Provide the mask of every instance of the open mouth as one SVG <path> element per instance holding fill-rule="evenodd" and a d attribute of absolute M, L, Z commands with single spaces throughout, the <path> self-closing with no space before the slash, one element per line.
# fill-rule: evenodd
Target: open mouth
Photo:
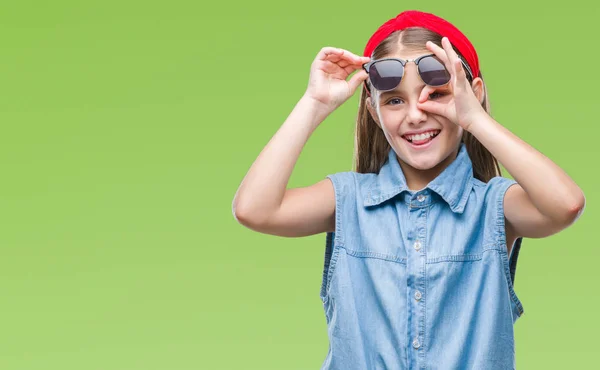
<path fill-rule="evenodd" d="M 436 137 L 438 136 L 441 131 L 442 130 L 431 130 L 426 132 L 414 135 L 403 135 L 402 137 L 406 140 L 412 144 L 416 146 L 424 145 L 430 142 Z"/>

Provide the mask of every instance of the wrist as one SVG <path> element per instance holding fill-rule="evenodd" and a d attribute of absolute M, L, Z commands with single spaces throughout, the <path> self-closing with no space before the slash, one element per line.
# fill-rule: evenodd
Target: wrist
<path fill-rule="evenodd" d="M 464 120 L 460 126 L 465 130 L 471 133 L 473 133 L 472 131 L 477 129 L 477 126 L 481 125 L 485 125 L 491 118 L 487 112 L 482 107 L 471 114 L 468 119 Z"/>
<path fill-rule="evenodd" d="M 469 122 L 462 128 L 466 131 L 470 133 L 476 137 L 482 133 L 487 131 L 485 127 L 489 127 L 495 122 L 493 119 L 486 111 L 482 109 L 482 112 L 473 115 Z"/>
<path fill-rule="evenodd" d="M 317 117 L 324 119 L 335 110 L 335 107 L 332 107 L 321 101 L 313 97 L 306 93 L 301 97 L 301 98 L 299 103 L 306 109 Z"/>

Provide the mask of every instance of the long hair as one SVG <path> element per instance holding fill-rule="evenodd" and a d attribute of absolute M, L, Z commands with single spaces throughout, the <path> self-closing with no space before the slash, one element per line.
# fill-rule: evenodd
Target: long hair
<path fill-rule="evenodd" d="M 363 88 L 361 92 L 359 107 L 355 130 L 354 171 L 361 173 L 378 173 L 386 161 L 388 152 L 392 149 L 383 132 L 373 119 L 367 108 L 367 91 Z M 430 41 L 441 47 L 442 36 L 424 28 L 413 27 L 394 32 L 379 44 L 372 54 L 372 59 L 378 59 L 393 54 L 400 44 L 408 48 L 420 50 L 425 50 L 426 41 Z M 502 175 L 498 160 L 470 133 L 464 130 L 462 139 L 473 165 L 473 177 L 487 183 L 491 178 Z M 482 105 L 486 112 L 490 115 L 490 106 L 486 87 L 484 82 L 484 97 Z M 460 58 L 464 60 L 463 56 L 455 49 Z M 483 80 L 481 73 L 479 77 Z M 470 83 L 472 79 L 468 77 Z"/>

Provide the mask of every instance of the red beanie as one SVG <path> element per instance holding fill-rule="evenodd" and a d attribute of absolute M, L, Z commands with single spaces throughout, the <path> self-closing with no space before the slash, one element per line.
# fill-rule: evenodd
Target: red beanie
<path fill-rule="evenodd" d="M 464 58 L 472 71 L 474 77 L 478 77 L 480 72 L 479 67 L 479 63 L 477 54 L 473 46 L 466 36 L 452 24 L 441 18 L 432 14 L 414 10 L 409 10 L 401 13 L 394 18 L 389 20 L 381 26 L 371 37 L 367 43 L 363 55 L 369 57 L 377 46 L 394 31 L 403 30 L 410 27 L 421 27 L 437 33 L 443 37 L 447 37 L 452 45 L 457 48 Z"/>

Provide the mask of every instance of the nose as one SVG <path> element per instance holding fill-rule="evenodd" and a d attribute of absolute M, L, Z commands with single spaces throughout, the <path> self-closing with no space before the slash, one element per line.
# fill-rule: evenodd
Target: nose
<path fill-rule="evenodd" d="M 417 104 L 418 96 L 414 99 L 410 99 L 410 103 L 409 101 L 408 106 L 407 120 L 409 124 L 415 125 L 419 125 L 427 119 L 427 113 L 423 110 L 418 108 Z"/>
<path fill-rule="evenodd" d="M 407 100 L 408 109 L 406 119 L 410 125 L 419 125 L 427 119 L 427 113 L 423 110 L 419 109 L 417 105 L 418 99 L 424 85 L 418 76 L 418 69 L 414 62 L 408 62 L 405 67 L 404 81 L 401 82 L 406 84 L 407 90 L 411 93 Z"/>

